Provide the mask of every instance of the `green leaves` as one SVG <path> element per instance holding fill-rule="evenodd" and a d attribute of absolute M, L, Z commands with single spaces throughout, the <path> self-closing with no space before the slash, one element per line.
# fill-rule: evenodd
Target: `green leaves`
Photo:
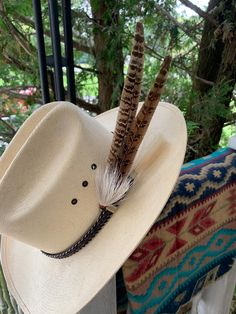
<path fill-rule="evenodd" d="M 12 0 L 8 1 L 4 1 L 4 4 L 6 11 L 9 15 L 13 15 L 17 12 L 18 14 L 31 17 L 33 14 L 32 5 L 32 1 L 30 0 L 23 0 L 19 1 L 15 0 Z"/>
<path fill-rule="evenodd" d="M 161 99 L 176 104 L 187 116 L 190 136 L 194 133 L 201 124 L 206 124 L 212 119 L 220 118 L 230 122 L 232 118 L 231 111 L 225 105 L 232 89 L 232 82 L 225 82 L 221 79 L 214 87 L 210 86 L 210 91 L 198 97 L 196 73 L 204 73 L 200 79 L 206 79 L 208 69 L 220 66 L 213 61 L 204 72 L 198 72 L 198 54 L 211 48 L 209 44 L 206 49 L 200 49 L 199 45 L 203 31 L 204 21 L 199 16 L 189 17 L 179 13 L 176 0 L 131 0 L 127 1 L 97 0 L 86 1 L 80 0 L 73 0 L 72 5 L 72 16 L 77 96 L 91 102 L 96 102 L 99 111 L 107 109 L 117 105 L 124 77 L 122 69 L 124 61 L 129 58 L 134 27 L 137 21 L 142 21 L 145 27 L 145 65 L 142 94 L 146 94 L 147 90 L 156 74 L 164 55 L 171 54 L 173 58 L 172 66 L 167 84 Z M 31 0 L 10 0 L 3 1 L 5 18 L 0 14 L 0 87 L 26 85 L 39 86 L 39 80 L 37 49 Z M 227 10 L 225 2 L 221 0 L 212 15 L 220 14 L 222 31 L 221 36 L 215 41 L 213 35 L 215 31 L 207 32 L 216 50 L 221 39 L 226 42 L 230 42 L 235 26 L 235 16 L 233 12 L 233 4 L 235 0 L 226 2 L 232 4 Z M 52 54 L 49 24 L 48 4 L 46 0 L 41 0 L 45 33 L 46 55 Z M 62 53 L 64 54 L 62 19 L 62 8 L 59 6 L 60 27 L 62 38 Z M 21 119 L 19 115 L 14 122 L 16 129 L 20 125 Z M 9 31 L 9 26 L 6 22 L 6 17 L 16 32 Z M 194 111 L 195 118 L 190 117 Z M 126 64 L 124 64 L 124 72 L 126 72 Z M 50 87 L 52 92 L 53 82 Z M 231 68 L 227 65 L 227 69 Z M 102 96 L 106 97 L 106 101 Z"/>

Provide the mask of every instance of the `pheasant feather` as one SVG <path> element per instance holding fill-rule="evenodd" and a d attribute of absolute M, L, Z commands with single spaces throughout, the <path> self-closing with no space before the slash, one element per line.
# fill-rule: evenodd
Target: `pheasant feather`
<path fill-rule="evenodd" d="M 155 110 L 159 102 L 162 91 L 167 78 L 168 73 L 171 61 L 171 57 L 166 57 L 161 66 L 159 74 L 156 78 L 155 82 L 138 114 L 136 116 L 141 90 L 141 84 L 143 72 L 144 54 L 144 40 L 143 27 L 141 23 L 137 23 L 132 52 L 127 75 L 121 97 L 119 110 L 113 139 L 110 151 L 106 165 L 98 171 L 96 179 L 96 186 L 99 199 L 100 208 L 110 210 L 113 214 L 116 210 L 118 203 L 123 200 L 134 181 L 131 175 L 133 162 L 139 147 L 147 130 Z"/>
<path fill-rule="evenodd" d="M 138 106 L 141 89 L 141 83 L 143 74 L 144 52 L 144 36 L 143 27 L 141 23 L 137 23 L 133 46 L 127 75 L 121 97 L 118 115 L 113 140 L 108 159 L 108 163 L 113 167 L 117 164 L 121 154 L 121 148 L 125 138 L 129 132 L 133 125 Z"/>
<path fill-rule="evenodd" d="M 123 158 L 120 162 L 120 171 L 123 176 L 128 174 L 132 166 L 135 157 L 139 147 L 144 137 L 156 108 L 160 100 L 160 97 L 164 87 L 165 82 L 166 82 L 171 62 L 171 56 L 166 56 L 161 66 L 159 73 L 156 78 L 155 82 L 153 86 L 149 92 L 147 97 L 144 103 L 136 117 L 135 120 L 133 129 L 131 129 L 129 135 L 125 140 L 125 148 L 122 153 Z"/>

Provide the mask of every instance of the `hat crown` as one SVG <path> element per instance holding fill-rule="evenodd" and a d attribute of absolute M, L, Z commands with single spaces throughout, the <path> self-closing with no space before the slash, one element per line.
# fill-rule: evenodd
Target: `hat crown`
<path fill-rule="evenodd" d="M 45 255 L 39 250 L 27 244 L 30 238 L 32 245 L 41 248 L 42 243 L 31 238 L 33 233 L 27 223 L 32 218 L 28 216 L 24 217 L 24 221 L 19 219 L 21 226 L 13 236 L 13 230 L 9 230 L 11 225 L 11 217 L 7 217 L 7 206 L 4 210 L 0 202 L 0 233 L 4 228 L 4 220 L 6 220 L 10 237 L 3 235 L 1 243 L 1 254 L 3 269 L 10 291 L 24 311 L 39 314 L 47 312 L 49 303 L 52 313 L 74 313 L 81 309 L 102 287 L 120 267 L 148 231 L 153 223 L 159 215 L 168 198 L 176 180 L 183 160 L 186 143 L 186 126 L 181 112 L 175 106 L 165 103 L 160 103 L 152 121 L 137 158 L 135 183 L 124 201 L 120 203 L 119 209 L 86 247 L 70 257 L 58 260 L 52 259 Z M 98 154 L 106 155 L 106 151 L 101 151 L 99 146 L 110 147 L 111 141 L 111 132 L 114 128 L 118 109 L 114 109 L 101 115 L 97 118 L 101 124 L 109 130 L 106 134 L 96 123 L 88 118 L 92 129 L 96 131 L 96 136 L 90 144 L 93 148 L 88 147 L 97 160 Z M 40 228 L 34 226 L 37 236 L 42 238 L 49 247 L 47 240 L 54 249 L 53 253 L 58 253 L 61 249 L 57 250 L 54 244 L 64 240 L 66 228 L 60 230 L 60 239 L 54 238 L 53 229 L 63 221 L 55 215 L 51 221 L 44 219 Z M 0 197 L 2 197 L 2 185 L 7 177 L 12 166 L 19 161 L 16 151 L 12 162 L 7 165 L 5 160 L 5 175 L 0 184 Z M 91 130 L 83 118 L 78 117 L 78 122 L 81 126 L 81 131 L 88 135 Z M 78 234 L 81 230 L 81 220 L 70 220 L 70 227 Z M 53 224 L 49 232 L 49 239 L 44 233 L 49 222 Z M 67 209 L 67 216 L 72 215 L 73 208 L 72 204 Z M 49 215 L 40 207 L 37 214 Z M 10 154 L 14 148 L 11 143 L 6 153 Z M 17 241 L 22 237 L 21 230 L 27 241 Z M 79 180 L 74 182 L 76 192 L 77 186 L 82 182 Z M 87 156 L 86 165 L 94 161 Z M 19 138 L 21 130 L 16 137 L 17 142 L 23 140 Z M 64 187 L 68 186 L 67 182 L 60 180 Z M 46 199 L 51 192 L 40 196 Z M 10 192 L 12 198 L 19 191 Z M 88 185 L 84 192 L 92 185 L 88 179 Z M 66 238 L 71 245 L 74 240 Z M 82 160 L 78 154 L 76 162 Z M 66 209 L 60 204 L 59 210 Z M 56 200 L 62 196 L 55 195 Z M 11 180 L 16 178 L 11 174 Z M 63 112 L 63 118 L 67 116 Z M 70 300 L 69 304 L 64 300 Z M 106 162 L 106 157 L 102 161 Z M 74 161 L 73 157 L 69 161 Z"/>
<path fill-rule="evenodd" d="M 78 239 L 89 227 L 99 215 L 99 210 L 94 178 L 97 169 L 106 158 L 111 142 L 111 135 L 101 124 L 78 108 L 70 103 L 62 102 L 55 105 L 50 104 L 44 106 L 35 112 L 24 124 L 20 133 L 16 135 L 17 143 L 21 142 L 22 146 L 17 154 L 12 158 L 12 162 L 2 175 L 0 183 L 0 232 L 15 238 L 23 242 L 47 252 L 57 252 L 65 249 Z M 9 153 L 14 150 L 14 143 L 8 147 Z M 27 128 L 32 129 L 27 132 Z M 37 119 L 39 115 L 41 120 Z"/>

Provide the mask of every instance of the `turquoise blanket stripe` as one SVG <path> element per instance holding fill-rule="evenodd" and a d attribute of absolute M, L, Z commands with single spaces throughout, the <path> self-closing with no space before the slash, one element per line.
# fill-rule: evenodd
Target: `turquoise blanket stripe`
<path fill-rule="evenodd" d="M 221 263 L 228 257 L 233 258 L 231 257 L 236 256 L 236 250 L 232 250 L 223 256 L 219 256 L 214 259 L 215 260 L 211 262 L 201 269 L 201 271 L 196 274 L 196 276 L 192 275 L 190 280 L 186 280 L 184 283 L 179 285 L 177 290 L 170 293 L 166 295 L 166 299 L 164 302 L 162 297 L 160 302 L 160 298 L 154 298 L 152 299 L 148 302 L 142 304 L 139 308 L 134 310 L 130 309 L 129 310 L 129 314 L 144 314 L 148 310 L 159 305 L 161 302 L 161 306 L 156 310 L 155 314 L 168 314 L 170 313 L 163 312 L 163 309 L 168 306 L 170 302 L 174 302 L 174 298 L 183 290 L 188 289 L 188 285 L 189 287 L 195 279 L 195 282 L 198 278 L 206 274 L 208 271 Z M 175 314 L 172 311 L 171 314 Z"/>
<path fill-rule="evenodd" d="M 184 164 L 181 169 L 183 170 L 187 170 L 192 168 L 196 166 L 200 166 L 200 165 L 205 163 L 209 160 L 211 163 L 211 160 L 215 158 L 229 153 L 229 151 L 233 151 L 233 150 L 227 147 L 225 148 L 221 148 L 217 150 L 211 154 L 198 159 L 192 161 Z"/>
<path fill-rule="evenodd" d="M 165 286 L 165 294 L 169 294 L 172 290 L 173 286 L 177 283 L 179 277 L 183 278 L 187 277 L 195 271 L 197 271 L 207 257 L 216 257 L 227 251 L 236 241 L 236 230 L 225 229 L 221 229 L 213 235 L 206 245 L 203 245 L 195 247 L 187 253 L 183 260 L 177 267 L 173 267 L 167 268 L 161 272 L 155 277 L 146 293 L 143 295 L 134 295 L 128 292 L 128 298 L 133 301 L 141 304 L 146 303 L 148 298 L 152 295 L 153 291 L 156 287 L 159 280 L 160 283 L 163 277 L 172 275 L 177 274 L 173 278 L 169 284 L 169 288 L 167 291 Z M 202 251 L 207 251 L 200 258 L 196 266 L 188 271 L 181 271 L 185 266 L 189 260 L 194 254 L 204 252 Z M 227 235 L 231 236 L 230 242 L 227 242 L 225 246 L 219 245 L 219 250 L 212 250 L 211 246 L 213 245 L 214 241 L 219 240 L 222 235 Z M 154 298 L 158 302 L 162 301 L 162 296 Z"/>

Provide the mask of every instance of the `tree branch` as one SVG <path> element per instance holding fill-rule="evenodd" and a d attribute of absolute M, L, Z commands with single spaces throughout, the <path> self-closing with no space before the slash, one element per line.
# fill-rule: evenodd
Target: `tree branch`
<path fill-rule="evenodd" d="M 25 71 L 29 73 L 33 73 L 34 72 L 32 68 L 25 64 L 21 62 L 16 58 L 11 55 L 9 55 L 6 51 L 2 51 L 2 55 L 5 59 L 5 61 L 7 64 L 11 64 L 16 66 L 19 70 Z"/>
<path fill-rule="evenodd" d="M 74 48 L 78 50 L 86 53 L 95 56 L 95 54 L 94 47 L 90 47 L 82 44 L 77 41 L 73 40 L 73 44 Z M 61 36 L 61 39 L 64 43 L 64 36 Z"/>
<path fill-rule="evenodd" d="M 13 138 L 15 134 L 11 133 L 1 132 L 0 135 L 0 141 L 1 139 L 4 143 L 5 142 L 9 143 L 12 138 Z"/>
<path fill-rule="evenodd" d="M 160 5 L 156 4 L 156 9 L 165 17 L 169 20 L 180 29 L 188 36 L 198 43 L 199 43 L 199 41 L 195 35 L 190 32 L 188 28 L 187 28 L 182 24 L 179 22 L 168 12 Z"/>
<path fill-rule="evenodd" d="M 11 90 L 7 92 L 8 95 L 16 99 L 26 100 L 31 99 L 33 98 L 36 103 L 40 104 L 42 103 L 42 99 L 40 98 L 38 98 L 34 95 L 26 95 L 19 93 L 18 93 L 14 91 Z"/>
<path fill-rule="evenodd" d="M 21 33 L 9 19 L 4 7 L 3 3 L 1 3 L 0 6 L 0 14 L 7 28 L 12 35 L 20 46 L 21 46 L 28 55 L 33 56 L 33 53 L 35 49 L 35 47 L 31 45 L 31 44 L 24 35 L 24 34 Z"/>
<path fill-rule="evenodd" d="M 236 125 L 235 124 L 236 121 L 234 120 L 224 123 L 224 127 L 232 125 Z"/>
<path fill-rule="evenodd" d="M 18 90 L 26 89 L 31 87 L 35 88 L 35 86 L 30 86 L 30 85 L 28 86 L 15 86 L 5 87 L 0 89 L 0 94 L 9 94 L 17 98 L 25 99 L 29 97 L 28 95 L 23 95 L 19 93 L 15 92 Z M 101 113 L 101 109 L 99 108 L 98 104 L 92 104 L 82 99 L 77 97 L 76 101 L 76 105 L 77 105 L 82 108 L 91 112 L 96 112 L 94 113 L 100 114 Z M 41 99 L 37 99 L 35 100 L 39 103 L 41 103 Z M 3 122 L 5 122 L 4 120 Z"/>
<path fill-rule="evenodd" d="M 196 79 L 206 84 L 207 85 L 213 86 L 216 84 L 212 81 L 210 81 L 202 78 L 196 75 L 194 76 L 195 78 Z"/>
<path fill-rule="evenodd" d="M 73 44 L 74 48 L 80 51 L 90 54 L 94 55 L 94 49 L 95 48 L 84 45 L 77 41 L 73 40 Z M 29 26 L 34 29 L 35 29 L 35 25 L 34 21 L 29 18 L 25 16 L 20 15 L 16 13 L 14 13 L 14 15 L 20 22 Z M 44 33 L 47 37 L 51 37 L 51 33 L 50 30 L 45 30 Z M 65 42 L 64 36 L 61 35 L 60 38 L 62 42 Z"/>
<path fill-rule="evenodd" d="M 87 102 L 82 99 L 77 97 L 76 100 L 76 105 L 82 108 L 91 112 L 93 112 L 97 114 L 100 114 L 102 112 L 99 106 L 97 105 L 99 104 L 92 104 Z"/>
<path fill-rule="evenodd" d="M 163 60 L 164 58 L 163 56 L 158 53 L 152 48 L 148 46 L 145 44 L 145 50 L 148 51 L 149 51 L 150 55 L 155 57 L 155 58 L 159 60 Z"/>
<path fill-rule="evenodd" d="M 23 16 L 19 14 L 16 12 L 15 12 L 12 14 L 14 18 L 18 19 L 19 21 L 20 22 L 31 27 L 31 28 L 35 29 L 35 25 L 34 21 L 30 18 L 26 16 Z"/>
<path fill-rule="evenodd" d="M 197 48 L 198 44 L 196 44 L 186 52 L 184 53 L 180 53 L 180 54 L 175 56 L 176 61 L 179 57 L 180 59 L 183 58 L 188 55 L 195 49 Z"/>
<path fill-rule="evenodd" d="M 180 0 L 180 2 L 198 14 L 198 15 L 206 20 L 208 20 L 214 27 L 218 27 L 219 25 L 217 21 L 210 15 L 194 4 L 191 1 L 187 0 Z"/>
<path fill-rule="evenodd" d="M 75 68 L 78 68 L 84 71 L 91 72 L 92 73 L 99 74 L 99 71 L 96 70 L 92 68 L 88 68 L 82 67 L 79 65 L 74 65 Z"/>
<path fill-rule="evenodd" d="M 173 58 L 172 63 L 175 67 L 186 72 L 190 77 L 194 77 L 195 79 L 199 80 L 208 85 L 214 86 L 214 82 L 204 79 L 196 75 L 193 76 L 190 70 L 191 69 L 186 68 L 179 60 L 175 60 L 180 56 L 176 56 L 178 57 Z M 145 44 L 145 49 L 149 50 L 151 52 L 152 56 L 156 57 L 159 60 L 163 60 L 164 58 L 163 56 L 157 53 L 156 52 L 155 50 L 151 48 L 146 45 Z M 195 47 L 196 46 L 192 47 L 188 53 L 192 51 Z"/>
<path fill-rule="evenodd" d="M 23 90 L 30 88 L 37 88 L 36 86 L 28 85 L 20 85 L 18 86 L 9 86 L 1 88 L 0 89 L 0 94 L 5 93 L 9 92 L 7 91 Z"/>
<path fill-rule="evenodd" d="M 235 126 L 236 120 L 236 113 L 232 113 L 232 120 L 228 121 L 224 123 L 224 128 L 226 126 L 233 125 L 234 124 Z M 233 97 L 234 99 L 234 96 Z"/>
<path fill-rule="evenodd" d="M 0 119 L 0 120 L 6 127 L 12 131 L 11 135 L 15 135 L 16 131 L 13 126 L 8 123 L 8 122 L 1 118 Z"/>

